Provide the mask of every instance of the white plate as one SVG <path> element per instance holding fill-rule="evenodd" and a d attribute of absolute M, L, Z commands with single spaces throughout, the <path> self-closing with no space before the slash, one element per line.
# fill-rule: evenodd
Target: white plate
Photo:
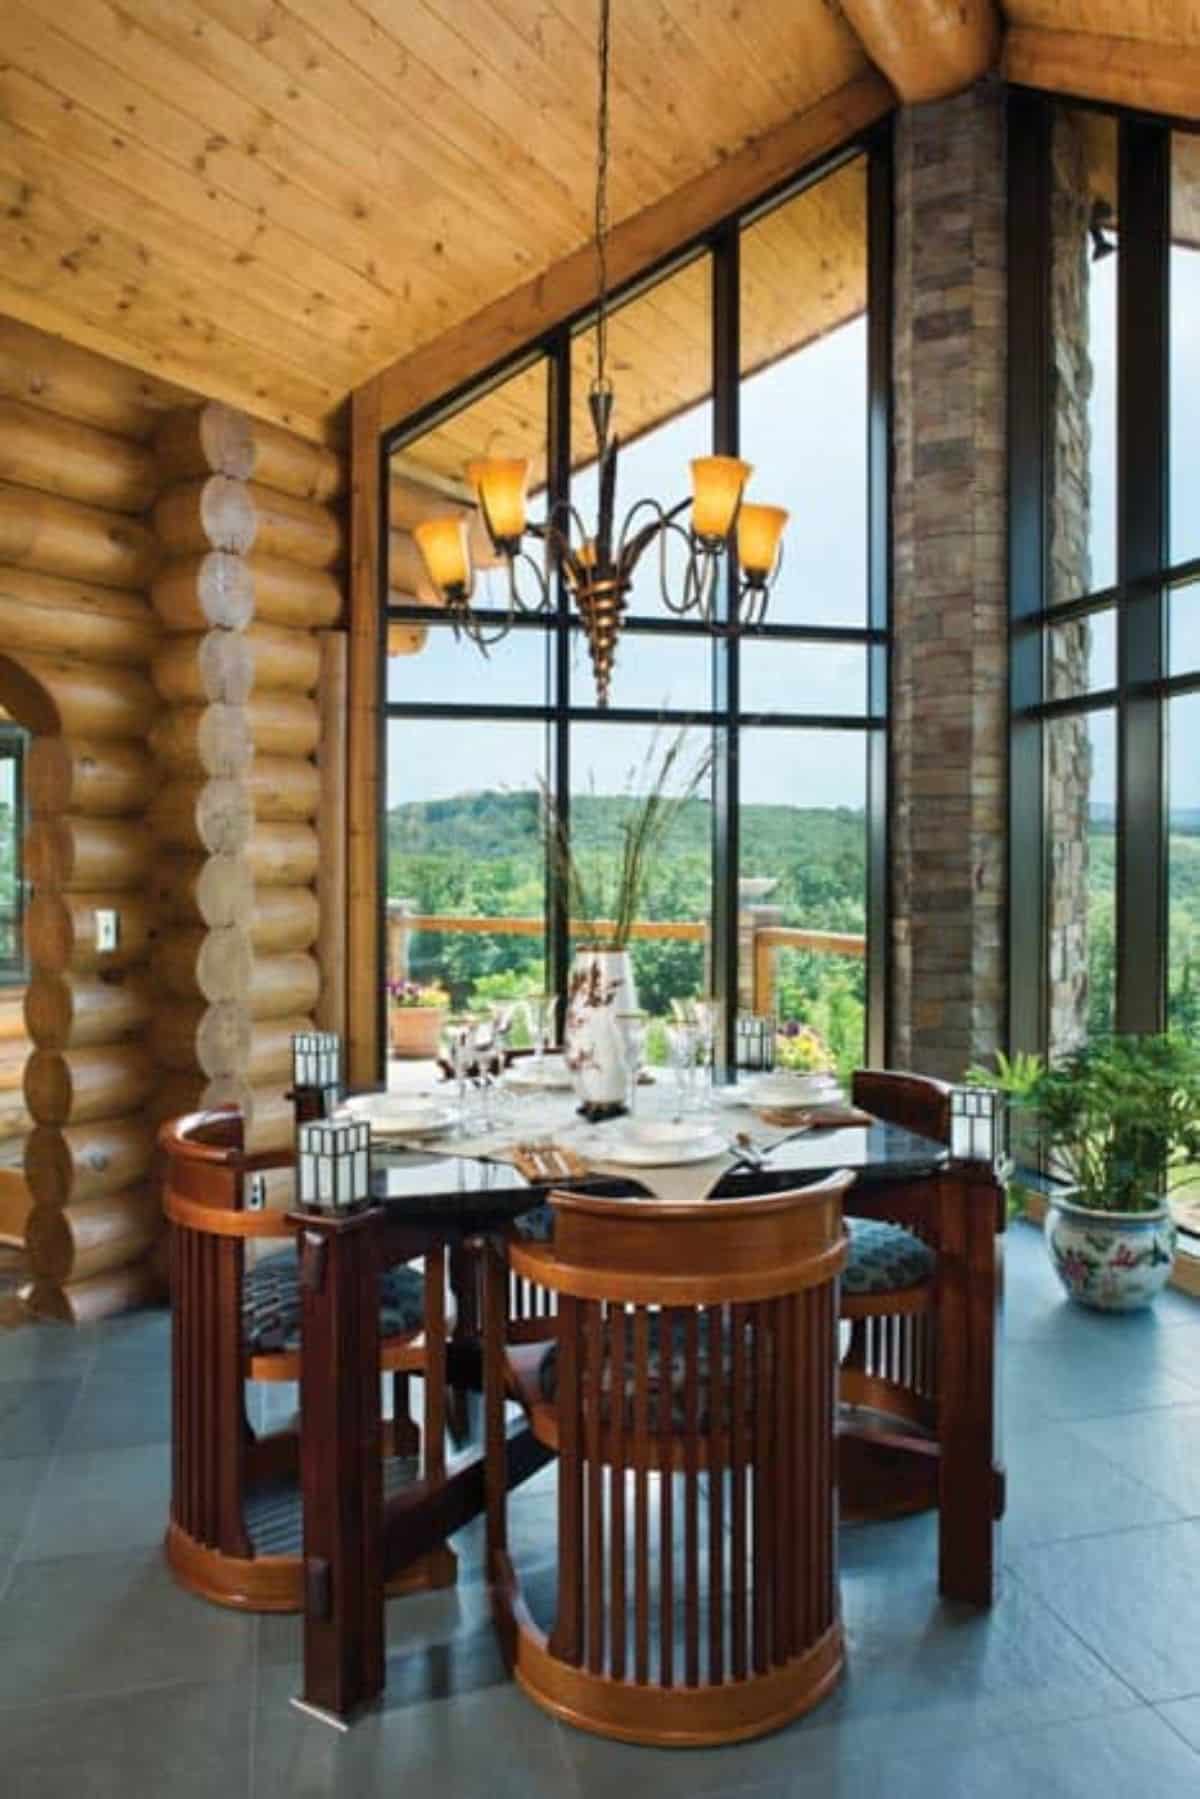
<path fill-rule="evenodd" d="M 715 1133 L 698 1139 L 693 1135 L 687 1145 L 653 1145 L 626 1135 L 589 1145 L 589 1155 L 597 1160 L 633 1167 L 663 1167 L 687 1165 L 713 1159 L 727 1150 L 727 1141 L 723 1135 Z"/>
<path fill-rule="evenodd" d="M 355 1117 L 369 1121 L 374 1136 L 397 1138 L 433 1136 L 442 1133 L 453 1123 L 455 1114 L 450 1108 L 429 1102 L 413 1101 L 406 1102 L 390 1094 L 363 1095 L 349 1103 L 348 1108 Z"/>
<path fill-rule="evenodd" d="M 519 1089 L 540 1090 L 564 1090 L 572 1087 L 572 1077 L 562 1054 L 547 1054 L 540 1079 L 538 1074 L 536 1058 L 530 1056 L 515 1062 L 506 1070 L 504 1078 L 505 1084 Z"/>
<path fill-rule="evenodd" d="M 648 1148 L 676 1148 L 690 1145 L 696 1140 L 697 1128 L 695 1123 L 662 1119 L 652 1119 L 640 1121 L 632 1121 L 625 1125 L 622 1134 L 625 1139 Z M 714 1134 L 706 1131 L 705 1136 Z"/>
<path fill-rule="evenodd" d="M 751 1103 L 758 1105 L 817 1105 L 841 1099 L 841 1090 L 836 1077 L 825 1075 L 787 1075 L 773 1074 L 746 1084 Z"/>

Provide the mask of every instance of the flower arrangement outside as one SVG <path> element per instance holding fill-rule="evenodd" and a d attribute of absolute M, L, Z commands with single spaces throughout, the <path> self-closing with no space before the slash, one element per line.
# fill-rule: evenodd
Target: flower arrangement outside
<path fill-rule="evenodd" d="M 776 1034 L 775 1060 L 776 1067 L 804 1073 L 824 1073 L 834 1070 L 834 1058 L 828 1045 L 814 1028 L 793 1019 L 781 1023 Z"/>
<path fill-rule="evenodd" d="M 436 983 L 427 985 L 404 979 L 387 982 L 387 992 L 394 1006 L 403 1008 L 422 1007 L 449 1009 L 450 997 L 446 989 Z"/>

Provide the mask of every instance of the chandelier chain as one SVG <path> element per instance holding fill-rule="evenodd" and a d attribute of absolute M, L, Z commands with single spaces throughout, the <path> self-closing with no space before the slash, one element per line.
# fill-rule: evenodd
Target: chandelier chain
<path fill-rule="evenodd" d="M 598 42 L 597 163 L 594 219 L 598 298 L 596 325 L 596 371 L 595 390 L 600 393 L 606 392 L 609 212 L 608 203 L 609 127 L 609 80 L 611 21 L 611 0 L 600 0 Z"/>

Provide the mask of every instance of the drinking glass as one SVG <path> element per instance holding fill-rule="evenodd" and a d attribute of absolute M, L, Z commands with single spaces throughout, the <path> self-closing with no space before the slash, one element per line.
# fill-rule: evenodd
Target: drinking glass
<path fill-rule="evenodd" d="M 716 1043 L 720 1019 L 720 1003 L 712 998 L 694 998 L 689 1004 L 696 1034 L 696 1062 L 700 1071 L 701 1093 L 701 1110 L 711 1102 Z"/>
<path fill-rule="evenodd" d="M 635 1111 L 635 1097 L 644 1054 L 647 1014 L 642 1010 L 616 1013 L 615 1021 L 623 1042 L 628 1070 L 628 1082 L 627 1111 L 631 1117 Z"/>
<path fill-rule="evenodd" d="M 460 1137 L 467 1135 L 467 1076 L 472 1054 L 472 1043 L 476 1021 L 472 1015 L 460 1014 L 447 1019 L 441 1034 L 442 1045 L 452 1069 L 456 1083 L 457 1111 L 456 1134 Z"/>
<path fill-rule="evenodd" d="M 545 1054 L 555 1035 L 558 996 L 554 993 L 539 993 L 525 996 L 523 1003 L 535 1054 L 534 1061 L 535 1079 L 539 1088 L 545 1085 Z"/>
<path fill-rule="evenodd" d="M 690 1110 L 690 1100 L 694 1081 L 696 1046 L 696 1034 L 694 1025 L 676 1019 L 667 1025 L 669 1055 L 676 1082 L 676 1103 L 674 1118 L 677 1123 L 685 1111 Z"/>

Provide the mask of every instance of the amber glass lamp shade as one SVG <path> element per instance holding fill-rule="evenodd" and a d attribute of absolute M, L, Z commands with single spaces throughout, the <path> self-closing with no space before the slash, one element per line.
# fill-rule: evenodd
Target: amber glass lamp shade
<path fill-rule="evenodd" d="M 467 476 L 482 509 L 493 540 L 498 544 L 517 544 L 526 528 L 526 494 L 530 465 L 528 458 L 488 458 L 471 461 L 467 467 Z"/>
<path fill-rule="evenodd" d="M 413 529 L 413 535 L 430 578 L 442 596 L 465 594 L 470 588 L 471 572 L 466 520 L 461 517 L 442 517 L 419 523 Z"/>
<path fill-rule="evenodd" d="M 760 585 L 766 582 L 775 566 L 782 534 L 789 516 L 788 510 L 780 507 L 756 504 L 742 505 L 738 518 L 738 557 L 743 574 L 753 583 Z"/>
<path fill-rule="evenodd" d="M 710 456 L 691 460 L 693 498 L 692 525 L 696 536 L 706 539 L 724 539 L 732 528 L 745 485 L 752 471 L 753 466 L 737 458 L 726 456 Z"/>

